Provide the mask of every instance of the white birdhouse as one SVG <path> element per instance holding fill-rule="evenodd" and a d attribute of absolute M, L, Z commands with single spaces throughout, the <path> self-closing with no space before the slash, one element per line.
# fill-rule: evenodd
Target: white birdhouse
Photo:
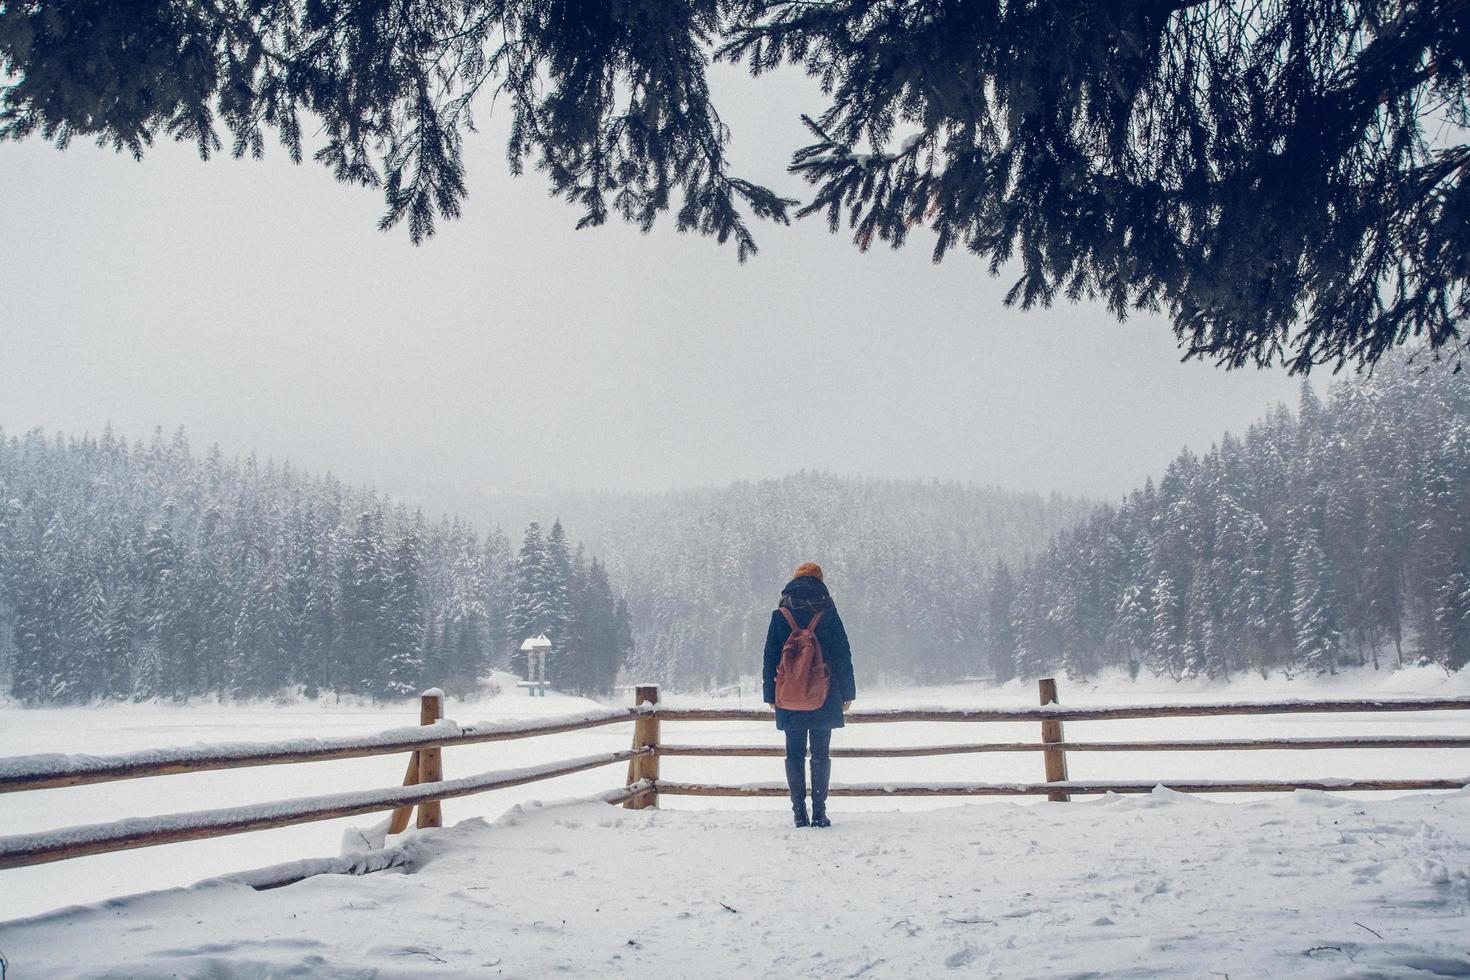
<path fill-rule="evenodd" d="M 522 683 L 529 689 L 530 696 L 544 696 L 548 685 L 546 678 L 546 657 L 552 646 L 551 642 L 543 633 L 525 640 L 519 649 L 526 654 L 528 674 L 527 681 Z"/>

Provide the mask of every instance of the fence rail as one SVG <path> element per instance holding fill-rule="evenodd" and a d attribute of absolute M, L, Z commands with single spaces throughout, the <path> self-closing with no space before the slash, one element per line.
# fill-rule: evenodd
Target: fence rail
<path fill-rule="evenodd" d="M 579 758 L 552 765 L 491 772 L 415 786 L 317 796 L 257 805 L 188 812 L 172 815 L 66 828 L 62 830 L 0 838 L 0 869 L 39 864 L 70 858 L 176 842 L 213 838 L 325 820 L 369 814 L 517 786 L 606 766 L 651 754 L 651 749 L 627 750 Z"/>
<path fill-rule="evenodd" d="M 430 726 L 394 729 L 372 735 L 270 743 L 247 743 L 167 749 L 111 756 L 43 755 L 0 759 L 0 793 L 89 784 L 163 775 L 285 764 L 341 760 L 563 733 L 630 721 L 639 713 L 628 707 L 595 714 L 516 724 L 462 726 L 444 719 Z"/>
<path fill-rule="evenodd" d="M 363 737 L 191 747 L 107 756 L 43 755 L 0 759 L 0 794 L 182 773 L 410 753 L 404 786 L 67 828 L 0 838 L 0 869 L 181 841 L 202 839 L 391 810 L 390 832 L 405 830 L 416 806 L 418 827 L 441 826 L 440 801 L 628 762 L 625 784 L 600 798 L 630 808 L 657 807 L 659 796 L 785 797 L 785 784 L 718 784 L 660 779 L 659 760 L 664 757 L 779 757 L 785 752 L 777 746 L 668 744 L 661 737 L 663 722 L 770 722 L 773 713 L 763 709 L 659 707 L 656 686 L 636 686 L 634 706 L 522 723 L 463 725 L 443 719 L 443 693 L 436 689 L 423 693 L 419 728 L 395 729 Z M 859 710 L 846 714 L 847 723 L 1040 723 L 1041 740 L 895 747 L 838 747 L 831 754 L 840 758 L 902 758 L 966 754 L 1042 752 L 1047 779 L 1041 782 L 856 784 L 831 786 L 831 796 L 1035 796 L 1063 802 L 1073 795 L 1150 792 L 1160 781 L 1090 781 L 1068 779 L 1067 756 L 1074 752 L 1211 752 L 1218 751 L 1470 748 L 1470 735 L 1341 736 L 1243 739 L 1125 741 L 1067 741 L 1063 723 L 1174 717 L 1331 713 L 1344 714 L 1470 710 L 1470 698 L 1440 698 L 1249 702 L 1069 708 L 1058 705 L 1055 680 L 1045 679 L 1039 685 L 1041 706 L 1028 708 Z M 634 723 L 629 749 L 523 768 L 444 779 L 441 752 L 448 747 L 570 732 L 626 722 Z M 1306 789 L 1329 791 L 1408 791 L 1460 789 L 1470 778 L 1411 779 L 1387 778 L 1268 780 L 1164 780 L 1167 788 L 1188 793 L 1264 793 Z"/>
<path fill-rule="evenodd" d="M 975 743 L 925 746 L 832 748 L 829 753 L 835 758 L 895 758 L 987 753 L 1013 753 L 1039 751 L 1087 752 L 1220 751 L 1421 748 L 1470 748 L 1470 736 L 1385 736 L 1381 737 L 1322 737 L 1168 741 L 1028 742 Z M 782 757 L 786 751 L 780 746 L 741 745 L 689 745 L 659 744 L 657 754 L 666 757 Z"/>
<path fill-rule="evenodd" d="M 833 785 L 828 795 L 836 797 L 979 796 L 1024 796 L 1064 794 L 1144 794 L 1152 792 L 1160 786 L 1180 793 L 1259 793 L 1292 791 L 1300 789 L 1328 791 L 1416 791 L 1461 789 L 1466 783 L 1463 779 L 1320 779 L 1316 780 L 1270 780 L 1136 781 L 1131 782 L 1079 781 L 996 783 L 886 783 Z M 789 792 L 784 784 L 771 783 L 727 785 L 661 781 L 656 788 L 659 795 L 730 797 L 785 797 Z"/>
<path fill-rule="evenodd" d="M 1415 699 L 1291 700 L 1264 702 L 1226 702 L 1211 704 L 1174 704 L 1079 708 L 1054 706 L 978 709 L 950 709 L 934 708 L 855 710 L 844 715 L 847 724 L 910 722 L 1016 722 L 1125 720 L 1166 717 L 1204 717 L 1238 715 L 1410 712 L 1470 709 L 1470 698 L 1420 698 Z M 765 721 L 773 717 L 769 710 L 752 708 L 680 709 L 659 708 L 656 713 L 663 721 Z"/>

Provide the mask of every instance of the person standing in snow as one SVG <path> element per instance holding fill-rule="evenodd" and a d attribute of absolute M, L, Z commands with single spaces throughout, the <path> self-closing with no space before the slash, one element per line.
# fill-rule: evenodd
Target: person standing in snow
<path fill-rule="evenodd" d="M 786 736 L 786 772 L 796 827 L 830 827 L 826 806 L 831 767 L 829 751 L 832 729 L 844 727 L 844 714 L 855 698 L 855 680 L 848 637 L 823 578 L 821 567 L 808 561 L 797 567 L 792 580 L 785 586 L 769 626 L 763 658 L 763 701 L 775 707 L 776 725 Z M 812 630 L 820 649 L 819 673 L 825 669 L 827 684 L 825 699 L 817 706 L 804 710 L 783 707 L 778 694 L 778 668 L 782 667 L 783 649 L 795 631 Z M 809 819 L 807 808 L 806 754 L 810 745 L 812 812 Z"/>

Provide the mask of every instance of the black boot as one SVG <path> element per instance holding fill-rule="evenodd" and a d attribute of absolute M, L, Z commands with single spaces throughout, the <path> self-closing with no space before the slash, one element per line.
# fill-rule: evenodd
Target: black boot
<path fill-rule="evenodd" d="M 786 773 L 792 804 L 795 827 L 801 828 L 809 826 L 806 798 L 805 759 L 786 759 Z"/>
<path fill-rule="evenodd" d="M 812 807 L 811 824 L 816 827 L 823 828 L 832 826 L 826 814 L 826 803 L 830 781 L 831 765 L 830 758 L 819 759 L 814 756 L 811 761 Z"/>

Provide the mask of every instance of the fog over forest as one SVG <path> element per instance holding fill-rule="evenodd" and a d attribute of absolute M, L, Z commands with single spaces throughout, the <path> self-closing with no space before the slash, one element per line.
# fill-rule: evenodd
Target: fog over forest
<path fill-rule="evenodd" d="M 556 642 L 551 679 L 564 690 L 608 694 L 621 673 L 688 691 L 724 687 L 756 672 L 767 614 L 791 567 L 820 558 L 870 680 L 903 683 L 1035 677 L 1059 671 L 1084 679 L 1111 665 L 1178 678 L 1430 662 L 1455 671 L 1470 661 L 1470 384 L 1441 365 L 1399 357 L 1322 395 L 1303 384 L 1295 414 L 1284 405 L 1215 445 L 1188 450 L 1116 505 L 953 483 L 857 479 L 816 472 L 719 488 L 652 494 L 576 494 L 484 504 L 492 513 L 543 512 L 512 533 L 452 516 L 428 518 L 391 499 L 285 463 L 225 459 L 218 447 L 196 456 L 183 432 L 132 443 L 117 435 L 50 439 L 38 432 L 0 439 L 0 674 L 12 696 L 27 702 L 345 693 L 395 697 L 432 683 L 468 691 L 489 669 L 512 667 L 519 640 L 543 632 Z"/>

